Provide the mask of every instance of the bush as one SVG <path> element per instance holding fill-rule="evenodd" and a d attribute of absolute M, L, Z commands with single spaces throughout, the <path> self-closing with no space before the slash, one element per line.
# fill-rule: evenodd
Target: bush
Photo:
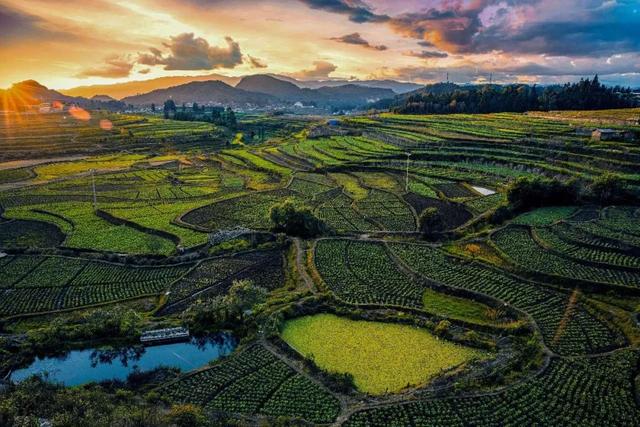
<path fill-rule="evenodd" d="M 314 215 L 310 208 L 306 206 L 296 204 L 293 200 L 288 199 L 280 203 L 274 204 L 269 211 L 269 218 L 272 224 L 272 231 L 279 232 L 283 232 L 289 235 L 302 237 L 306 238 L 313 237 L 326 233 L 328 229 L 325 223 Z"/>
<path fill-rule="evenodd" d="M 627 184 L 620 176 L 607 172 L 594 180 L 588 188 L 589 196 L 597 203 L 603 205 L 632 203 L 634 198 L 634 197 Z"/>
<path fill-rule="evenodd" d="M 438 335 L 443 336 L 447 335 L 451 326 L 451 323 L 447 320 L 441 320 L 436 326 L 434 332 Z"/>
<path fill-rule="evenodd" d="M 507 199 L 512 208 L 518 211 L 525 211 L 543 207 L 569 205 L 574 204 L 578 200 L 579 190 L 578 185 L 573 180 L 566 182 L 540 177 L 528 178 L 530 177 L 520 177 L 509 186 L 507 190 Z"/>
<path fill-rule="evenodd" d="M 188 404 L 182 404 L 180 405 L 174 405 L 169 412 L 168 417 L 171 423 L 179 427 L 193 427 L 205 424 L 206 420 L 202 412 L 202 409 L 194 405 Z"/>

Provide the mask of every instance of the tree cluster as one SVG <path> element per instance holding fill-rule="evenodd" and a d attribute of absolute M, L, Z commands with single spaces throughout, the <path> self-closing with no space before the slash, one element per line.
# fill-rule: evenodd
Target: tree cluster
<path fill-rule="evenodd" d="M 511 183 L 507 189 L 507 204 L 498 208 L 494 213 L 491 219 L 492 223 L 500 223 L 515 216 L 520 213 L 543 207 L 589 204 L 604 206 L 618 204 L 637 204 L 639 195 L 628 184 L 623 178 L 617 175 L 607 172 L 585 185 L 575 180 L 564 181 L 542 177 L 521 177 Z"/>
<path fill-rule="evenodd" d="M 327 225 L 321 220 L 315 216 L 309 207 L 297 204 L 292 199 L 288 199 L 280 203 L 275 204 L 270 208 L 269 216 L 272 226 L 272 231 L 284 233 L 288 235 L 307 238 L 322 235 L 328 231 Z"/>
<path fill-rule="evenodd" d="M 521 112 L 537 110 L 588 110 L 635 107 L 638 103 L 629 88 L 615 87 L 608 87 L 600 83 L 597 75 L 592 79 L 583 79 L 576 83 L 568 83 L 562 86 L 550 86 L 543 88 L 526 85 L 490 85 L 460 86 L 448 83 L 430 85 L 420 90 L 396 98 L 387 105 L 378 105 L 379 108 L 388 108 L 395 112 L 405 114 L 491 113 L 498 112 Z"/>
<path fill-rule="evenodd" d="M 164 102 L 163 112 L 166 119 L 170 118 L 174 120 L 185 121 L 199 121 L 212 123 L 219 126 L 223 126 L 235 131 L 238 125 L 236 116 L 233 110 L 229 107 L 225 108 L 221 107 L 210 107 L 200 106 L 195 102 L 190 108 L 183 103 L 179 111 L 173 100 L 170 99 Z M 155 111 L 155 105 L 152 105 L 152 111 Z"/>

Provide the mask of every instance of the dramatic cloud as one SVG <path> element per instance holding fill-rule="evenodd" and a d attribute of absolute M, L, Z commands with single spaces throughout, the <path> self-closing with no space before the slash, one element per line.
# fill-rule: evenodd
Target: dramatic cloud
<path fill-rule="evenodd" d="M 337 66 L 329 62 L 325 61 L 313 61 L 314 68 L 300 71 L 295 73 L 288 74 L 292 77 L 303 80 L 321 79 L 325 79 L 329 78 L 329 75 L 337 69 Z"/>
<path fill-rule="evenodd" d="M 387 50 L 387 46 L 383 45 L 372 45 L 366 40 L 358 33 L 352 33 L 344 36 L 331 38 L 332 40 L 347 44 L 358 45 L 367 48 L 375 50 L 382 51 Z"/>
<path fill-rule="evenodd" d="M 432 8 L 423 12 L 413 13 L 406 13 L 392 18 L 388 23 L 394 31 L 405 36 L 415 38 L 439 48 L 451 52 L 460 52 L 468 50 L 468 46 L 472 45 L 474 37 L 483 26 L 479 16 L 488 1 L 477 0 L 468 4 L 458 1 L 445 2 L 446 7 L 439 9 Z"/>
<path fill-rule="evenodd" d="M 423 59 L 437 59 L 446 58 L 449 56 L 446 52 L 428 51 L 423 51 L 425 50 L 417 52 L 416 51 L 412 51 L 404 52 L 404 55 L 418 58 Z"/>
<path fill-rule="evenodd" d="M 418 39 L 421 47 L 434 47 L 450 53 L 465 54 L 479 54 L 497 51 L 519 54 L 567 55 L 596 57 L 616 53 L 636 52 L 640 50 L 640 38 L 637 34 L 640 23 L 640 7 L 637 1 L 627 0 L 543 0 L 436 0 L 426 2 L 429 7 L 419 11 L 404 13 L 393 16 L 378 14 L 362 1 L 332 0 L 300 0 L 310 7 L 349 16 L 353 22 L 375 22 L 388 24 L 394 32 L 405 37 Z"/>
<path fill-rule="evenodd" d="M 261 68 L 266 68 L 269 66 L 260 59 L 252 56 L 251 55 L 247 55 L 250 64 L 252 68 L 256 68 L 263 69 Z"/>
<path fill-rule="evenodd" d="M 76 75 L 80 78 L 94 77 L 115 78 L 129 77 L 129 76 L 134 65 L 134 62 L 128 57 L 124 57 L 117 55 L 111 55 L 105 59 L 105 64 L 99 67 L 91 68 L 84 70 Z"/>
<path fill-rule="evenodd" d="M 362 1 L 358 0 L 299 0 L 313 9 L 322 10 L 339 14 L 345 15 L 353 22 L 359 23 L 374 22 L 387 22 L 390 18 L 386 15 L 378 15 L 372 12 L 369 6 Z"/>
<path fill-rule="evenodd" d="M 0 46 L 8 45 L 16 41 L 38 40 L 69 39 L 74 36 L 58 30 L 45 20 L 39 17 L 24 13 L 4 5 L 0 4 Z"/>
<path fill-rule="evenodd" d="M 150 48 L 150 54 L 140 54 L 138 62 L 142 64 L 151 66 L 156 65 L 164 65 L 164 70 L 209 70 L 223 68 L 231 69 L 243 62 L 243 57 L 238 43 L 228 36 L 225 39 L 228 46 L 224 47 L 210 46 L 207 40 L 199 37 L 195 38 L 193 33 L 185 33 L 170 38 L 170 42 L 163 44 L 171 52 L 165 55 L 158 48 Z"/>

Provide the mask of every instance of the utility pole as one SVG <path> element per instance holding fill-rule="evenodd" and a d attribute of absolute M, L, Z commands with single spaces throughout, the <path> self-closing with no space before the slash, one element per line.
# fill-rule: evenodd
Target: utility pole
<path fill-rule="evenodd" d="M 93 205 L 94 211 L 97 211 L 97 199 L 96 195 L 95 176 L 95 169 L 91 169 L 92 183 L 93 201 Z"/>
<path fill-rule="evenodd" d="M 405 192 L 408 192 L 409 190 L 409 162 L 411 154 L 412 153 L 406 152 L 407 159 L 406 164 L 406 175 Z"/>

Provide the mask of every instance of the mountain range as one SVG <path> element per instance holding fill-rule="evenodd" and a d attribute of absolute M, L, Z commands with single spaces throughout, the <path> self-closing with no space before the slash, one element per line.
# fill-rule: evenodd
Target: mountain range
<path fill-rule="evenodd" d="M 321 87 L 316 89 L 302 88 L 288 81 L 281 80 L 270 75 L 255 75 L 242 78 L 234 87 L 217 80 L 198 82 L 192 82 L 167 88 L 157 89 L 145 94 L 126 97 L 120 100 L 125 103 L 138 106 L 154 104 L 160 105 L 168 99 L 173 99 L 176 104 L 189 103 L 227 105 L 235 107 L 249 105 L 260 107 L 271 106 L 304 105 L 325 108 L 352 108 L 369 104 L 396 95 L 391 89 L 375 88 L 350 84 L 333 87 Z"/>
<path fill-rule="evenodd" d="M 218 74 L 209 74 L 201 76 L 170 76 L 138 81 L 111 84 L 82 86 L 60 90 L 61 93 L 69 96 L 90 98 L 95 95 L 107 95 L 113 98 L 118 99 L 144 94 L 159 89 L 164 89 L 192 82 L 217 80 L 234 87 L 246 78 L 256 76 L 230 77 Z M 301 89 L 318 89 L 322 87 L 331 87 L 342 86 L 351 84 L 373 88 L 390 89 L 397 94 L 408 92 L 422 87 L 422 85 L 391 80 L 299 80 L 286 76 L 274 74 L 265 74 L 261 76 L 269 76 L 279 80 L 291 83 Z"/>
<path fill-rule="evenodd" d="M 14 84 L 9 90 L 0 90 L 0 100 L 4 109 L 19 109 L 25 106 L 57 101 L 67 104 L 74 104 L 88 108 L 124 109 L 126 105 L 147 106 L 153 104 L 160 106 L 168 99 L 172 99 L 176 104 L 191 103 L 237 107 L 253 106 L 258 107 L 270 107 L 311 106 L 326 109 L 348 109 L 370 105 L 381 100 L 393 98 L 398 92 L 403 93 L 420 86 L 415 84 L 381 80 L 352 82 L 348 81 L 299 81 L 292 78 L 270 74 L 252 75 L 239 78 L 232 78 L 216 74 L 212 74 L 205 76 L 165 77 L 142 82 L 133 82 L 110 85 L 87 86 L 61 91 L 52 90 L 33 80 L 28 80 Z M 149 89 L 145 92 L 119 97 L 132 91 Z"/>

